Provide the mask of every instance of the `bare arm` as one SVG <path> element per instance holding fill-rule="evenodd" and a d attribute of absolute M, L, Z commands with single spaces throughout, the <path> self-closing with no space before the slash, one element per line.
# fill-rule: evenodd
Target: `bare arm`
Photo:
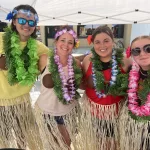
<path fill-rule="evenodd" d="M 6 70 L 6 60 L 4 55 L 0 55 L 0 70 Z"/>
<path fill-rule="evenodd" d="M 77 56 L 73 56 L 77 59 L 81 62 L 82 62 L 85 57 L 84 53 L 83 55 Z"/>
<path fill-rule="evenodd" d="M 90 54 L 91 55 L 87 55 L 84 59 L 82 63 L 82 68 L 83 76 L 81 84 L 79 88 L 83 90 L 85 90 L 85 89 L 87 82 L 85 78 L 85 75 L 87 71 L 88 67 L 90 63 L 90 60 L 92 55 Z"/>
<path fill-rule="evenodd" d="M 42 71 L 45 67 L 47 63 L 47 58 L 49 57 L 45 54 L 44 54 L 40 56 L 38 64 L 39 70 L 41 73 Z"/>
<path fill-rule="evenodd" d="M 129 67 L 131 66 L 132 62 L 132 58 L 128 58 L 125 56 L 124 56 L 123 60 L 124 66 L 123 64 L 123 69 L 126 73 L 127 72 Z"/>

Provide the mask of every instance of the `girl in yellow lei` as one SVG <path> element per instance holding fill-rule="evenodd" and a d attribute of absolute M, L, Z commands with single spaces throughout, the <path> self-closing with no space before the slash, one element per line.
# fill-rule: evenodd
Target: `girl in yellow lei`
<path fill-rule="evenodd" d="M 37 13 L 34 8 L 28 5 L 19 5 L 13 9 L 13 11 L 8 14 L 6 20 L 12 20 L 11 26 L 6 29 L 5 32 L 0 34 L 0 119 L 0 148 L 5 148 L 3 147 L 12 148 L 10 147 L 17 148 L 27 149 L 34 150 L 42 150 L 42 145 L 38 136 L 38 130 L 36 126 L 31 106 L 29 93 L 35 81 L 38 74 L 43 68 L 45 65 L 45 60 L 47 59 L 48 49 L 45 45 L 36 40 L 36 26 L 38 22 L 38 17 Z"/>

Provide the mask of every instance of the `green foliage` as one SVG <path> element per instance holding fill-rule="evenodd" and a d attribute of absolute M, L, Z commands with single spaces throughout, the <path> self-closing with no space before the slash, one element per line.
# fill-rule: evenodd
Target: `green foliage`
<path fill-rule="evenodd" d="M 91 49 L 93 55 L 93 59 L 92 57 L 91 60 L 93 64 L 95 72 L 96 80 L 97 81 L 96 84 L 96 89 L 97 91 L 101 91 L 103 90 L 105 94 L 109 95 L 118 96 L 125 96 L 127 95 L 126 91 L 127 93 L 128 83 L 128 74 L 122 74 L 120 70 L 120 67 L 118 67 L 119 72 L 116 78 L 117 78 L 116 81 L 115 85 L 109 86 L 109 84 L 105 84 L 104 81 L 104 76 L 101 70 L 103 70 L 103 67 L 101 62 L 100 59 L 99 55 L 95 52 L 94 48 Z M 122 58 L 123 60 L 123 49 L 115 49 L 116 53 L 116 60 L 118 64 L 119 65 L 123 65 Z M 112 65 L 112 62 L 111 63 Z"/>
<path fill-rule="evenodd" d="M 54 56 L 54 52 L 52 52 L 50 53 L 49 62 L 49 70 L 52 76 L 52 79 L 54 83 L 54 89 L 55 93 L 57 96 L 59 100 L 60 101 L 64 104 L 69 104 L 69 102 L 68 102 L 63 98 L 62 83 L 59 75 L 58 68 L 57 64 L 55 63 Z M 73 58 L 73 65 L 75 80 L 75 85 L 76 91 L 74 99 L 79 100 L 77 99 L 81 96 L 80 95 L 77 91 L 78 88 L 81 82 L 82 76 L 82 72 L 80 68 L 78 67 L 77 66 L 75 61 Z"/>
<path fill-rule="evenodd" d="M 150 116 L 140 116 L 142 117 L 134 115 L 131 111 L 129 111 L 129 115 L 130 115 L 132 119 L 136 120 L 138 122 L 145 122 L 145 123 L 149 121 L 150 121 Z"/>
<path fill-rule="evenodd" d="M 120 96 L 127 96 L 128 81 L 128 74 L 121 74 L 117 75 L 116 83 L 113 85 L 109 87 L 109 89 L 108 93 L 109 95 Z"/>
<path fill-rule="evenodd" d="M 139 89 L 137 93 L 139 100 L 139 106 L 141 106 L 145 104 L 146 103 L 148 94 L 150 94 L 150 71 L 148 71 L 148 77 L 144 79 L 145 80 L 139 82 L 139 87 L 143 88 L 141 89 Z M 132 118 L 138 122 L 145 122 L 150 121 L 150 116 L 139 116 L 135 115 L 130 111 L 129 110 L 129 114 L 131 117 Z"/>
<path fill-rule="evenodd" d="M 140 90 L 138 90 L 138 96 L 140 100 L 141 105 L 145 104 L 146 100 L 147 100 L 147 96 L 150 92 L 150 71 L 148 71 L 148 78 L 144 79 L 143 81 L 139 82 L 139 86 L 143 88 Z"/>
<path fill-rule="evenodd" d="M 23 85 L 27 85 L 31 86 L 34 83 L 39 72 L 38 69 L 38 65 L 37 65 L 39 57 L 38 58 L 37 49 L 37 45 L 36 40 L 30 37 L 28 40 L 27 45 L 23 50 L 21 49 L 20 48 L 20 43 L 19 34 L 18 36 L 16 32 L 14 32 L 8 27 L 9 28 L 5 28 L 5 32 L 3 38 L 3 43 L 6 60 L 6 66 L 8 69 L 8 81 L 10 85 L 13 85 L 18 83 Z"/>

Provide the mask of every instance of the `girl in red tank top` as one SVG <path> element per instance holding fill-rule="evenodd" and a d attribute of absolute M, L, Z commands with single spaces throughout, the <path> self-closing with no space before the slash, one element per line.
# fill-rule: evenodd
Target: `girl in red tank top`
<path fill-rule="evenodd" d="M 109 27 L 105 26 L 101 26 L 94 30 L 92 35 L 91 40 L 94 46 L 91 50 L 93 52 L 84 58 L 83 62 L 84 80 L 86 85 L 85 92 L 83 99 L 82 107 L 81 126 L 81 134 L 83 137 L 84 141 L 82 141 L 82 149 L 88 150 L 111 149 L 116 149 L 117 147 L 116 141 L 118 137 L 117 124 L 117 119 L 118 113 L 120 109 L 120 104 L 126 94 L 127 85 L 128 79 L 127 81 L 127 76 L 125 73 L 127 70 L 130 63 L 123 55 L 123 51 L 120 49 L 113 49 L 113 35 Z M 88 132 L 84 130 L 88 127 Z"/>

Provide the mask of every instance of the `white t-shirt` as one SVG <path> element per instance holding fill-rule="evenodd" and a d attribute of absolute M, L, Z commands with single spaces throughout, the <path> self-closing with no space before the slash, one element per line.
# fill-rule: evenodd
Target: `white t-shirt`
<path fill-rule="evenodd" d="M 45 114 L 49 114 L 53 116 L 60 116 L 68 114 L 78 103 L 76 100 L 74 100 L 69 104 L 66 105 L 61 102 L 60 102 L 55 93 L 53 88 L 47 88 L 43 85 L 42 80 L 43 82 L 43 78 L 46 74 L 50 74 L 49 70 L 48 69 L 48 65 L 47 65 L 45 70 L 41 76 L 41 93 L 39 97 L 36 102 L 39 107 Z M 66 67 L 63 67 L 63 71 L 64 71 L 66 77 L 68 78 L 68 66 L 64 66 Z"/>

